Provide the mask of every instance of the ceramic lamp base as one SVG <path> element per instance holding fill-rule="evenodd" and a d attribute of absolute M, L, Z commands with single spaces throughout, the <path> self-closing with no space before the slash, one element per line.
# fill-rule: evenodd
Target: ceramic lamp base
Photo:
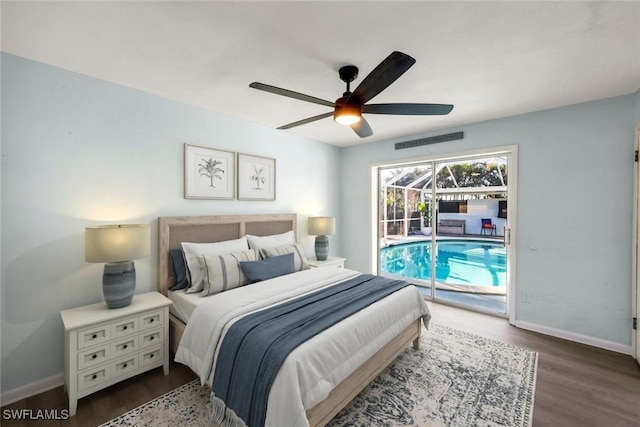
<path fill-rule="evenodd" d="M 323 261 L 327 259 L 329 251 L 329 241 L 328 236 L 318 235 L 320 236 L 316 236 L 315 243 L 315 250 L 316 260 Z"/>
<path fill-rule="evenodd" d="M 128 262 L 108 263 L 105 264 L 103 276 L 103 295 L 108 308 L 110 309 L 121 308 L 130 305 L 135 292 L 135 266 L 133 261 L 126 261 Z"/>

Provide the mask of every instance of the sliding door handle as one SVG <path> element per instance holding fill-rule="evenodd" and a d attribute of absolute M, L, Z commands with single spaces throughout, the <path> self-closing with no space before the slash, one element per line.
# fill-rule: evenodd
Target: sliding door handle
<path fill-rule="evenodd" d="M 503 246 L 506 247 L 511 243 L 510 232 L 512 231 L 504 225 L 503 232 Z"/>

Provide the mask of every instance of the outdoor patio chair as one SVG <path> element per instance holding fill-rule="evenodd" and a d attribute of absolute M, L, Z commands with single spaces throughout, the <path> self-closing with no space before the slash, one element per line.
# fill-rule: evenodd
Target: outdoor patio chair
<path fill-rule="evenodd" d="M 489 218 L 482 218 L 481 234 L 486 235 L 486 231 L 490 229 L 490 235 L 497 235 L 496 230 L 496 225 L 492 224 L 492 220 Z"/>

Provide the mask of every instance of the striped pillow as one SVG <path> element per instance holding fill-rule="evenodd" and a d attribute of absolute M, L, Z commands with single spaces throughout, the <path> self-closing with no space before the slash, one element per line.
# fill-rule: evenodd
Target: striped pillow
<path fill-rule="evenodd" d="M 284 255 L 290 253 L 294 253 L 294 267 L 295 271 L 299 271 L 308 269 L 309 267 L 307 260 L 301 245 L 299 244 L 295 244 L 293 245 L 284 246 L 269 248 L 264 248 L 260 249 L 260 256 L 264 259 L 274 256 Z"/>
<path fill-rule="evenodd" d="M 241 268 L 239 263 L 242 261 L 255 261 L 259 258 L 256 250 L 248 250 L 224 255 L 202 255 L 200 259 L 205 277 L 201 294 L 202 297 L 232 289 L 248 284 L 249 280 Z"/>
<path fill-rule="evenodd" d="M 232 240 L 209 243 L 202 243 L 182 242 L 181 245 L 185 254 L 185 258 L 188 269 L 187 273 L 189 282 L 187 293 L 194 293 L 202 291 L 206 273 L 202 267 L 201 259 L 202 255 L 215 255 L 228 254 L 240 251 L 245 251 L 249 249 L 246 237 L 242 236 L 241 238 Z"/>

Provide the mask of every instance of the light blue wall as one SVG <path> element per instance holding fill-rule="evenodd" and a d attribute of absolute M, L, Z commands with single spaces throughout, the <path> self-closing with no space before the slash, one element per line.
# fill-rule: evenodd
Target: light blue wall
<path fill-rule="evenodd" d="M 152 257 L 136 261 L 138 293 L 156 290 L 157 217 L 167 215 L 202 215 L 268 213 L 298 213 L 298 236 L 306 236 L 306 215 L 338 215 L 339 189 L 335 171 L 340 163 L 340 149 L 329 145 L 315 142 L 211 112 L 2 53 L 2 162 L 1 166 L 2 336 L 2 392 L 64 372 L 63 329 L 59 313 L 63 309 L 101 301 L 102 264 L 89 264 L 84 261 L 84 229 L 87 225 L 117 222 L 142 222 L 152 224 Z M 277 200 L 273 202 L 187 200 L 183 198 L 183 143 L 188 143 L 277 158 Z M 332 253 L 341 253 L 338 240 L 332 243 Z"/>
<path fill-rule="evenodd" d="M 518 319 L 629 345 L 631 308 L 631 222 L 633 127 L 640 119 L 640 92 L 632 95 L 451 129 L 465 131 L 465 140 L 395 152 L 392 141 L 340 149 L 190 106 L 2 53 L 1 199 L 1 242 L 2 392 L 63 372 L 63 333 L 59 310 L 101 300 L 101 265 L 84 263 L 84 226 L 110 222 L 147 222 L 152 224 L 152 254 L 157 246 L 156 217 L 166 215 L 187 215 L 298 212 L 300 236 L 305 237 L 307 215 L 338 215 L 338 234 L 331 239 L 332 254 L 346 256 L 348 267 L 366 271 L 369 265 L 367 249 L 370 163 L 512 144 L 520 145 L 518 228 L 518 287 L 532 292 L 532 304 L 518 303 Z M 213 201 L 183 199 L 183 146 L 184 142 L 277 158 L 277 200 L 273 202 Z M 156 257 L 136 261 L 139 293 L 153 290 L 156 286 Z M 448 133 L 444 130 L 420 136 Z"/>
<path fill-rule="evenodd" d="M 341 169 L 342 190 L 341 205 L 342 238 L 344 242 L 362 242 L 361 246 L 343 245 L 343 256 L 347 258 L 347 267 L 365 271 L 369 268 L 368 245 L 369 168 L 371 164 L 391 160 L 453 153 L 489 147 L 517 144 L 519 148 L 517 226 L 517 290 L 531 293 L 532 303 L 517 303 L 517 320 L 567 331 L 625 345 L 631 344 L 631 264 L 634 132 L 638 94 L 614 98 L 439 131 L 420 136 L 429 136 L 464 130 L 464 140 L 395 151 L 393 141 L 368 144 L 343 149 Z"/>

